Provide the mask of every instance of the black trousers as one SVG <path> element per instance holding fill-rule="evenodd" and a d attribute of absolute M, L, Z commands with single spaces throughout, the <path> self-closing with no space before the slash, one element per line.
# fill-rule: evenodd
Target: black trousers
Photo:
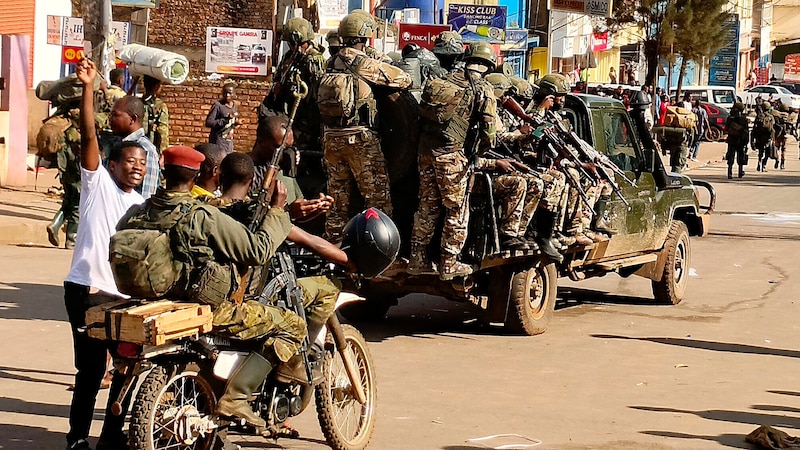
<path fill-rule="evenodd" d="M 77 371 L 75 380 L 69 420 L 70 429 L 66 437 L 69 444 L 88 438 L 98 392 L 107 368 L 106 354 L 109 349 L 109 342 L 91 338 L 85 332 L 81 333 L 77 330 L 85 326 L 85 313 L 91 307 L 118 299 L 103 293 L 89 294 L 89 287 L 65 281 L 64 286 L 64 299 L 67 312 L 72 331 L 74 352 L 74 364 Z M 124 380 L 124 376 L 116 375 L 113 378 L 101 438 L 117 441 L 124 438 L 122 427 L 124 423 L 124 414 L 116 417 L 110 413 L 110 407 L 121 389 Z"/>

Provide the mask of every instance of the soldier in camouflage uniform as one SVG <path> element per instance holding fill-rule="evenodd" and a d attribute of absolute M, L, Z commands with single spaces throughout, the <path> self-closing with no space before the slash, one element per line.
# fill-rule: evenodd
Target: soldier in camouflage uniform
<path fill-rule="evenodd" d="M 439 60 L 441 67 L 449 72 L 453 72 L 464 67 L 462 60 L 464 53 L 464 45 L 461 35 L 453 31 L 443 31 L 436 37 L 432 51 Z"/>
<path fill-rule="evenodd" d="M 364 14 L 353 12 L 342 19 L 338 31 L 344 47 L 333 57 L 319 89 L 317 102 L 324 126 L 323 147 L 324 159 L 328 173 L 327 193 L 335 199 L 326 219 L 326 235 L 333 242 L 341 241 L 341 232 L 348 219 L 352 185 L 356 184 L 366 207 L 376 207 L 391 216 L 392 211 L 386 162 L 381 150 L 376 120 L 377 109 L 372 89 L 378 87 L 393 89 L 407 89 L 411 84 L 411 77 L 398 68 L 371 58 L 364 51 L 367 40 L 373 33 L 375 23 Z"/>
<path fill-rule="evenodd" d="M 257 232 L 251 232 L 243 225 L 214 207 L 203 205 L 192 198 L 191 191 L 203 158 L 202 154 L 188 147 L 177 146 L 166 149 L 164 153 L 164 165 L 165 188 L 160 188 L 146 203 L 131 208 L 119 222 L 117 229 L 121 230 L 165 226 L 174 227 L 169 217 L 186 208 L 190 217 L 176 225 L 171 232 L 175 262 L 180 261 L 180 286 L 171 295 L 177 299 L 194 300 L 201 298 L 212 305 L 214 331 L 222 332 L 244 339 L 266 339 L 260 353 L 251 353 L 229 380 L 226 389 L 217 406 L 217 414 L 226 417 L 232 416 L 244 418 L 250 425 L 264 428 L 265 422 L 251 408 L 247 400 L 276 364 L 289 361 L 298 351 L 306 335 L 306 325 L 300 317 L 292 312 L 253 301 L 245 301 L 238 305 L 229 300 L 226 295 L 233 291 L 233 281 L 237 273 L 248 266 L 260 266 L 266 264 L 289 233 L 292 227 L 288 214 L 285 210 L 286 192 L 284 185 L 278 182 L 270 203 L 271 207 Z"/>
<path fill-rule="evenodd" d="M 419 143 L 418 164 L 420 175 L 419 207 L 415 215 L 411 243 L 410 262 L 407 271 L 412 274 L 427 273 L 435 270 L 428 255 L 428 246 L 432 239 L 440 213 L 444 207 L 444 225 L 441 242 L 441 262 L 439 268 L 439 276 L 443 281 L 470 274 L 473 270 L 470 266 L 457 260 L 466 240 L 468 218 L 468 209 L 465 203 L 467 183 L 470 175 L 469 159 L 478 147 L 489 148 L 494 146 L 496 138 L 494 123 L 496 104 L 491 85 L 481 77 L 496 66 L 496 56 L 489 45 L 481 43 L 472 45 L 467 53 L 465 68 L 450 74 L 445 78 L 431 81 L 423 93 L 421 107 L 422 131 Z M 495 169 L 494 163 L 479 161 L 477 165 L 483 170 Z"/>
<path fill-rule="evenodd" d="M 316 108 L 317 88 L 325 70 L 325 60 L 321 49 L 314 43 L 315 35 L 311 23 L 304 18 L 296 17 L 291 19 L 285 24 L 281 35 L 283 41 L 287 42 L 289 49 L 279 63 L 273 77 L 273 84 L 258 110 L 259 124 L 258 134 L 262 132 L 261 125 L 270 116 L 290 114 L 295 101 L 293 93 L 298 87 L 301 81 L 305 83 L 309 92 L 299 103 L 293 127 L 297 147 L 301 149 L 319 150 L 320 118 L 318 109 Z"/>
<path fill-rule="evenodd" d="M 162 82 L 155 78 L 145 75 L 143 81 L 145 92 L 142 100 L 145 106 L 146 120 L 143 120 L 143 127 L 148 138 L 153 144 L 160 155 L 169 145 L 169 114 L 167 106 L 159 96 L 162 90 Z"/>

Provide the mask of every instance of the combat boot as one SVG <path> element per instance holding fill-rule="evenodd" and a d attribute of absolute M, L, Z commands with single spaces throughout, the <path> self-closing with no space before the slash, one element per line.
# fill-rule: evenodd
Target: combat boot
<path fill-rule="evenodd" d="M 472 267 L 457 260 L 457 255 L 443 254 L 441 259 L 440 270 L 440 279 L 444 281 L 452 280 L 453 278 L 466 276 L 472 273 Z"/>
<path fill-rule="evenodd" d="M 740 165 L 739 168 L 738 174 L 738 178 L 742 178 L 745 175 L 744 166 Z"/>
<path fill-rule="evenodd" d="M 611 198 L 607 196 L 600 196 L 595 205 L 595 220 L 592 229 L 596 231 L 610 235 L 617 234 L 617 230 L 613 229 L 611 225 L 605 216 L 608 202 Z"/>
<path fill-rule="evenodd" d="M 727 179 L 731 179 L 733 178 L 732 173 L 732 166 L 730 165 L 728 166 L 727 175 Z"/>
<path fill-rule="evenodd" d="M 76 222 L 67 222 L 66 226 L 66 230 L 65 249 L 72 249 L 75 247 L 75 243 L 77 235 L 78 223 Z"/>
<path fill-rule="evenodd" d="M 55 215 L 51 223 L 47 227 L 48 239 L 51 244 L 56 247 L 60 247 L 59 236 L 59 232 L 63 225 L 64 221 L 64 215 L 63 210 L 59 210 Z"/>
<path fill-rule="evenodd" d="M 563 255 L 561 255 L 555 247 L 552 241 L 553 232 L 556 225 L 556 215 L 554 212 L 546 210 L 540 210 L 537 222 L 537 243 L 542 253 L 548 257 L 559 263 L 563 261 Z"/>
<path fill-rule="evenodd" d="M 500 243 L 501 249 L 512 250 L 529 250 L 530 248 L 526 240 L 516 236 L 500 235 Z"/>
<path fill-rule="evenodd" d="M 780 164 L 780 170 L 784 170 L 785 168 L 785 160 L 783 159 L 781 159 Z"/>
<path fill-rule="evenodd" d="M 774 169 L 778 169 L 779 167 L 779 161 L 780 160 L 776 159 L 774 165 Z"/>
<path fill-rule="evenodd" d="M 409 263 L 406 269 L 406 272 L 413 275 L 432 274 L 437 273 L 433 263 L 429 258 L 427 252 L 427 246 L 420 244 L 416 244 L 412 243 L 409 259 Z"/>
<path fill-rule="evenodd" d="M 252 408 L 248 400 L 251 395 L 260 385 L 272 369 L 272 364 L 259 354 L 254 352 L 249 354 L 245 360 L 235 371 L 227 383 L 224 395 L 220 398 L 216 410 L 216 414 L 222 417 L 236 417 L 245 419 L 248 424 L 255 427 L 265 427 L 266 423 Z"/>

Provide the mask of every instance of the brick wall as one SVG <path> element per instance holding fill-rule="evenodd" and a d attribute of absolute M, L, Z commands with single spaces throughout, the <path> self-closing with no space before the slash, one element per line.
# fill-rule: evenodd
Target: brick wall
<path fill-rule="evenodd" d="M 149 29 L 148 44 L 157 47 L 164 45 L 174 46 L 205 47 L 205 37 L 206 27 L 212 26 L 272 29 L 273 1 L 267 0 L 162 0 L 159 7 L 151 10 Z"/>
<path fill-rule="evenodd" d="M 220 98 L 223 81 L 189 80 L 178 86 L 164 85 L 162 96 L 169 109 L 170 145 L 180 144 L 194 146 L 199 143 L 207 142 L 209 129 L 204 126 L 206 117 L 214 101 Z M 237 151 L 250 151 L 255 140 L 257 121 L 255 109 L 262 101 L 268 90 L 268 84 L 264 82 L 258 82 L 246 80 L 237 80 L 236 99 L 240 104 L 239 109 L 239 125 L 234 133 L 234 146 Z"/>

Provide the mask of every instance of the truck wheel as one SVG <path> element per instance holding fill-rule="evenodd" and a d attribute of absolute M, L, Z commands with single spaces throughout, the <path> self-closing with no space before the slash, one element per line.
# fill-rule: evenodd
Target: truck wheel
<path fill-rule="evenodd" d="M 676 305 L 682 301 L 688 279 L 691 250 L 688 231 L 685 223 L 675 220 L 672 224 L 662 251 L 667 253 L 661 280 L 651 282 L 655 300 L 659 303 Z"/>
<path fill-rule="evenodd" d="M 505 325 L 511 332 L 533 336 L 544 333 L 552 318 L 557 296 L 557 273 L 554 263 L 537 262 L 534 267 L 512 273 L 510 287 L 510 298 L 508 314 Z"/>

